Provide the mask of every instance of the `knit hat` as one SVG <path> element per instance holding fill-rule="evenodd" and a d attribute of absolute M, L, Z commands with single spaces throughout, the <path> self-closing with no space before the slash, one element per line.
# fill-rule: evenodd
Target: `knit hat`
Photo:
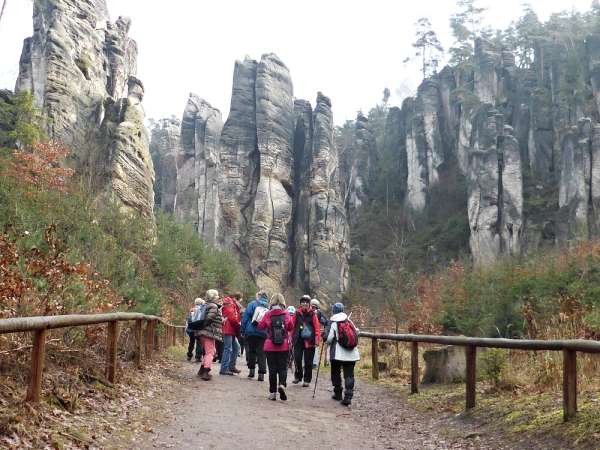
<path fill-rule="evenodd" d="M 332 308 L 332 312 L 334 315 L 337 314 L 344 312 L 345 307 L 344 306 L 342 303 L 338 302 L 339 303 L 335 303 Z"/>
<path fill-rule="evenodd" d="M 287 309 L 287 310 L 290 315 L 294 315 L 296 312 L 296 308 L 292 305 L 290 305 Z"/>
<path fill-rule="evenodd" d="M 318 301 L 319 300 L 315 298 L 310 301 L 311 306 L 313 306 L 319 308 L 320 306 L 320 302 Z"/>
<path fill-rule="evenodd" d="M 308 303 L 308 305 L 311 301 L 311 297 L 308 295 L 303 295 L 300 300 L 300 304 L 304 303 Z"/>

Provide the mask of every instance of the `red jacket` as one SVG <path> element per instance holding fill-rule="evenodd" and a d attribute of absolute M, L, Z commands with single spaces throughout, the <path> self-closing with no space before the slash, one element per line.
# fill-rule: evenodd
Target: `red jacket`
<path fill-rule="evenodd" d="M 240 334 L 241 318 L 240 309 L 235 299 L 229 297 L 223 298 L 223 305 L 222 310 L 223 320 L 222 331 L 223 335 L 232 336 L 236 336 Z"/>
<path fill-rule="evenodd" d="M 298 341 L 302 340 L 305 348 L 318 347 L 320 343 L 320 323 L 316 313 L 311 309 L 305 313 L 302 309 L 298 309 L 293 318 L 293 341 L 294 345 L 298 345 Z M 307 340 L 301 339 L 301 329 L 305 322 L 310 323 L 312 326 L 314 336 L 313 339 Z"/>
<path fill-rule="evenodd" d="M 267 330 L 267 338 L 264 344 L 264 352 L 288 352 L 290 343 L 289 338 L 285 339 L 283 344 L 279 345 L 275 345 L 272 340 L 271 316 L 285 315 L 284 324 L 285 328 L 288 333 L 293 329 L 293 322 L 287 311 L 279 308 L 275 308 L 268 311 L 258 325 L 258 329 Z"/>

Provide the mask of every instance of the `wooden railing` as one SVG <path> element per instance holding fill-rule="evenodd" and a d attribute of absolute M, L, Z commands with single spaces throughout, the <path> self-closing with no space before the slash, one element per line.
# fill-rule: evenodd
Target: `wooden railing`
<path fill-rule="evenodd" d="M 142 368 L 142 359 L 144 352 L 147 359 L 151 359 L 154 351 L 160 351 L 161 346 L 175 345 L 178 329 L 183 342 L 185 335 L 185 326 L 172 325 L 159 317 L 137 313 L 111 313 L 107 314 L 75 315 L 25 317 L 4 319 L 0 319 L 0 334 L 27 332 L 33 332 L 33 340 L 31 353 L 30 374 L 26 400 L 30 402 L 39 402 L 41 393 L 42 377 L 45 360 L 46 335 L 48 330 L 54 329 L 103 324 L 107 324 L 107 341 L 106 378 L 108 382 L 112 383 L 116 382 L 117 362 L 117 352 L 119 333 L 119 322 L 135 321 L 134 334 L 136 347 L 134 361 L 137 368 Z M 164 333 L 159 334 L 158 325 L 165 327 Z"/>
<path fill-rule="evenodd" d="M 600 353 L 600 342 L 584 340 L 531 340 L 479 338 L 456 336 L 441 336 L 360 332 L 360 337 L 371 339 L 372 357 L 372 379 L 379 380 L 378 351 L 378 340 L 398 341 L 411 343 L 411 393 L 418 393 L 419 379 L 419 343 L 425 343 L 461 346 L 465 348 L 466 366 L 465 378 L 466 382 L 466 410 L 474 408 L 476 404 L 476 364 L 477 348 L 489 348 L 512 349 L 531 351 L 563 351 L 563 417 L 566 422 L 577 414 L 577 352 L 588 353 Z"/>

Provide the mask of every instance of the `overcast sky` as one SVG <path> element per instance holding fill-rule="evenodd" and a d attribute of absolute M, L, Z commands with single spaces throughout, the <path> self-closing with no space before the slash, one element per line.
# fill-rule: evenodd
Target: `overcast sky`
<path fill-rule="evenodd" d="M 181 115 L 190 92 L 195 92 L 221 110 L 225 119 L 229 109 L 234 61 L 248 55 L 256 59 L 266 52 L 275 52 L 290 69 L 296 97 L 314 101 L 318 90 L 331 97 L 336 124 L 354 118 L 359 108 L 365 111 L 381 100 L 383 88 L 389 87 L 392 93 L 391 104 L 398 104 L 407 90 L 414 89 L 420 80 L 417 66 L 405 66 L 402 59 L 413 54 L 414 23 L 419 17 L 428 16 L 446 49 L 451 43 L 448 20 L 455 8 L 454 0 L 206 0 L 107 0 L 113 21 L 121 14 L 131 17 L 133 22 L 130 34 L 139 44 L 138 76 L 146 86 L 145 108 L 148 117 L 157 118 Z M 0 88 L 14 88 L 23 38 L 32 34 L 32 0 L 8 0 L 7 10 L 0 26 Z M 480 4 L 488 6 L 487 23 L 494 28 L 503 28 L 520 15 L 522 0 L 482 0 Z M 534 0 L 529 1 L 543 20 L 551 13 L 574 8 L 586 11 L 592 0 Z"/>

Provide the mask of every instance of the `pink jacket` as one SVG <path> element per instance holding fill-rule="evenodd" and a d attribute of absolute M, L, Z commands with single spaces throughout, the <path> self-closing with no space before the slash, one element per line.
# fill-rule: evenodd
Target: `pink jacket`
<path fill-rule="evenodd" d="M 289 351 L 289 339 L 286 339 L 282 345 L 275 345 L 272 341 L 271 316 L 278 315 L 285 315 L 284 323 L 286 331 L 289 333 L 293 328 L 293 322 L 286 309 L 285 310 L 276 307 L 268 311 L 258 325 L 258 329 L 266 330 L 267 334 L 267 338 L 264 344 L 264 352 L 285 352 Z"/>

